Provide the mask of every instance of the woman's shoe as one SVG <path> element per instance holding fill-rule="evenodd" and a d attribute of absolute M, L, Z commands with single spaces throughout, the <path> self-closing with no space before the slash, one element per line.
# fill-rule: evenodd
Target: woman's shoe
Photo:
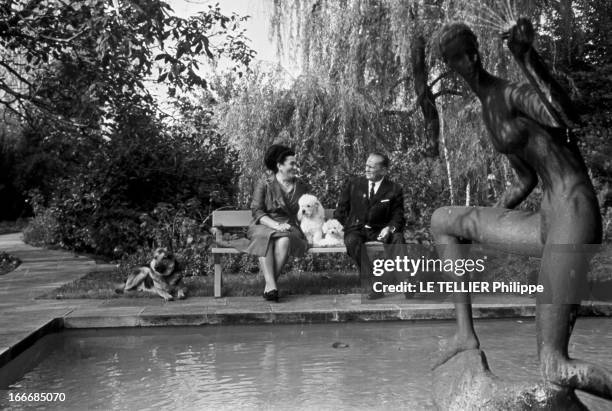
<path fill-rule="evenodd" d="M 271 301 L 278 302 L 279 300 L 279 294 L 277 289 L 273 289 L 273 290 L 266 292 L 263 293 L 263 298 L 267 301 Z"/>

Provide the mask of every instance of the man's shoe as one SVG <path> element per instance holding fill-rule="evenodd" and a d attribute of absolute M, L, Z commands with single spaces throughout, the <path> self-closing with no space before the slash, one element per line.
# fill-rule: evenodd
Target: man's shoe
<path fill-rule="evenodd" d="M 375 300 L 380 299 L 385 297 L 385 295 L 383 292 L 379 292 L 371 291 L 366 297 L 367 300 Z"/>

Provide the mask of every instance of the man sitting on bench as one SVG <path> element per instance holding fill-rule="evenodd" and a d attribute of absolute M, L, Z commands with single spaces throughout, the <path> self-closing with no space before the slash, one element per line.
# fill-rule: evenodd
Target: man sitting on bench
<path fill-rule="evenodd" d="M 350 181 L 343 190 L 333 217 L 337 219 L 344 225 L 344 240 L 348 254 L 356 263 L 359 268 L 361 278 L 368 288 L 367 299 L 375 299 L 383 297 L 384 293 L 374 291 L 372 287 L 373 281 L 370 263 L 365 245 L 369 241 L 378 241 L 388 244 L 403 244 L 404 213 L 403 200 L 403 192 L 401 186 L 391 181 L 387 176 L 389 165 L 389 159 L 386 155 L 377 152 L 369 154 L 365 167 L 365 177 L 358 177 Z"/>

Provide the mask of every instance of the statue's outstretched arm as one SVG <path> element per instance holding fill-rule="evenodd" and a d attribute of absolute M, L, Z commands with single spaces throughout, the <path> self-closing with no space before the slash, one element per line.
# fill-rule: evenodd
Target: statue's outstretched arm
<path fill-rule="evenodd" d="M 532 167 L 519 157 L 511 154 L 507 156 L 518 177 L 518 183 L 508 188 L 499 199 L 494 206 L 497 207 L 512 209 L 514 208 L 527 198 L 536 186 L 538 181 L 536 172 Z"/>
<path fill-rule="evenodd" d="M 533 45 L 534 39 L 534 30 L 529 20 L 521 17 L 514 26 L 502 36 L 507 40 L 507 45 L 521 69 L 539 96 L 541 101 L 537 102 L 544 107 L 536 108 L 536 113 L 527 113 L 534 114 L 533 119 L 547 126 L 570 129 L 575 127 L 579 122 L 579 118 L 569 96 L 553 76 Z M 540 115 L 545 110 L 548 115 Z"/>

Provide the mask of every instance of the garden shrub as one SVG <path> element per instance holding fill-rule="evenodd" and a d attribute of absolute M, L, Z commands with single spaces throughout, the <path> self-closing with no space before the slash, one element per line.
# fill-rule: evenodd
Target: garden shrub
<path fill-rule="evenodd" d="M 21 261 L 17 258 L 5 252 L 0 251 L 0 275 L 6 274 L 16 269 L 20 265 Z"/>
<path fill-rule="evenodd" d="M 57 218 L 58 211 L 52 207 L 45 207 L 42 203 L 42 195 L 36 190 L 31 192 L 30 202 L 34 211 L 34 217 L 30 219 L 29 223 L 23 230 L 24 241 L 29 244 L 36 246 L 60 245 L 60 225 Z"/>
<path fill-rule="evenodd" d="M 110 140 L 102 141 L 97 149 L 89 152 L 87 161 L 76 163 L 67 175 L 56 180 L 51 197 L 44 199 L 39 196 L 35 221 L 52 216 L 57 223 L 55 243 L 67 248 L 112 256 L 119 256 L 144 248 L 163 245 L 169 248 L 183 247 L 185 238 L 167 237 L 170 227 L 170 213 L 193 232 L 204 229 L 200 224 L 212 210 L 229 202 L 233 195 L 236 174 L 235 155 L 225 144 L 222 137 L 207 124 L 207 117 L 198 119 L 197 123 L 186 120 L 175 126 L 167 126 L 145 111 L 132 110 L 125 113 Z M 192 249 L 202 244 L 189 244 Z"/>

